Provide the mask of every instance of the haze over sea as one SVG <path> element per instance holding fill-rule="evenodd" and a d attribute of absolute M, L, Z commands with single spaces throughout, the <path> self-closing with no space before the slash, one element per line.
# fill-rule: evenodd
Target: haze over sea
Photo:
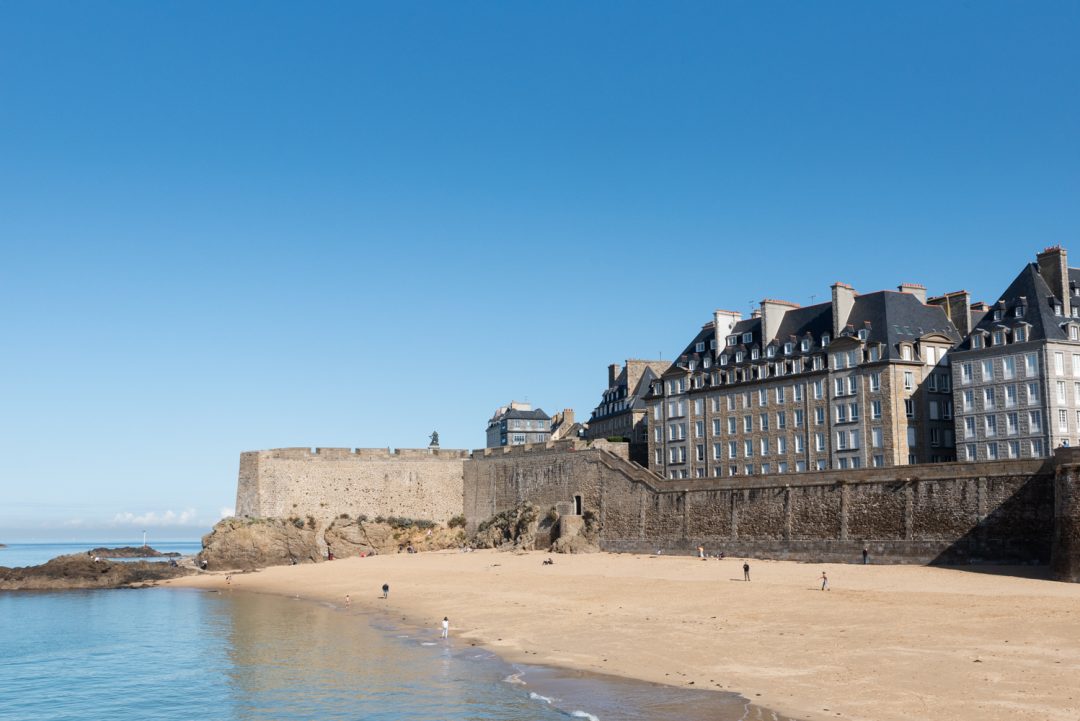
<path fill-rule="evenodd" d="M 732 694 L 692 691 L 536 667 L 510 667 L 491 654 L 458 639 L 440 640 L 435 630 L 416 632 L 394 626 L 394 611 L 374 614 L 303 600 L 240 592 L 212 593 L 182 589 L 149 589 L 0 594 L 0 719 L 85 721 L 151 719 L 158 721 L 201 719 L 382 719 L 388 721 L 415 719 L 534 721 L 568 718 L 726 721 L 747 718 L 747 702 Z M 770 713 L 751 708 L 751 718 L 777 718 Z"/>

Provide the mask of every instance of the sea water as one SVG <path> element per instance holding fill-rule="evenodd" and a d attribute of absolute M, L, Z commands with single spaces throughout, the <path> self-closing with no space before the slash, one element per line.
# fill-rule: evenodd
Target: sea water
<path fill-rule="evenodd" d="M 85 553 L 89 550 L 96 548 L 138 547 L 142 545 L 142 540 L 134 541 L 129 540 L 122 541 L 33 543 L 10 543 L 5 547 L 0 547 L 0 567 L 17 567 L 38 565 L 58 556 L 79 553 Z M 193 555 L 201 551 L 201 543 L 197 541 L 161 541 L 149 544 L 152 548 L 163 553 L 175 552 L 184 555 Z M 145 560 L 167 562 L 167 558 L 152 557 Z M 115 559 L 119 560 L 140 560 L 138 559 Z"/>
<path fill-rule="evenodd" d="M 536 667 L 508 666 L 493 655 L 457 639 L 441 640 L 436 631 L 408 631 L 386 612 L 366 613 L 307 600 L 231 591 L 209 592 L 186 589 L 152 589 L 0 593 L 0 718 L 10 721 L 238 720 L 253 721 L 288 719 L 410 721 L 414 720 L 529 721 L 581 718 L 668 721 L 731 721 L 744 718 L 778 718 L 732 694 L 688 690 Z"/>

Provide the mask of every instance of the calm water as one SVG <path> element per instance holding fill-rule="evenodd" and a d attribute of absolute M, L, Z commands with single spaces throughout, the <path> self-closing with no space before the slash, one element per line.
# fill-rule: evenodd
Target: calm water
<path fill-rule="evenodd" d="M 454 640 L 443 642 L 430 633 L 409 633 L 393 628 L 385 617 L 343 610 L 307 601 L 254 594 L 159 589 L 0 594 L 0 718 L 10 721 L 190 720 L 231 719 L 247 721 L 288 719 L 349 720 L 542 721 L 569 717 L 661 721 L 730 721 L 743 718 L 774 718 L 734 697 L 531 667 L 508 667 L 492 655 Z"/>
<path fill-rule="evenodd" d="M 142 546 L 141 538 L 135 541 L 129 540 L 120 541 L 43 543 L 10 543 L 5 547 L 0 549 L 0 566 L 13 567 L 36 565 L 43 563 L 57 556 L 75 553 L 84 553 L 91 549 L 100 547 L 113 548 L 128 546 Z M 201 541 L 149 542 L 151 547 L 163 553 L 178 552 L 184 555 L 196 554 L 201 548 Z M 168 560 L 166 559 L 154 558 L 148 560 Z"/>

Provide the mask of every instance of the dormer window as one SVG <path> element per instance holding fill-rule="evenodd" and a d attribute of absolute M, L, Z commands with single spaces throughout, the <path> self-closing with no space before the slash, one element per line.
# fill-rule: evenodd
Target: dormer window
<path fill-rule="evenodd" d="M 993 316 L 993 320 L 996 321 L 1001 321 L 1003 312 L 1000 310 L 995 310 Z"/>
<path fill-rule="evenodd" d="M 707 355 L 703 360 L 703 368 L 707 369 L 711 367 L 711 363 L 710 359 Z"/>
<path fill-rule="evenodd" d="M 775 356 L 775 347 L 770 345 L 766 350 L 767 356 L 767 357 L 771 358 Z"/>
<path fill-rule="evenodd" d="M 912 360 L 912 347 L 906 343 L 901 346 L 901 356 L 902 360 L 908 361 Z"/>
<path fill-rule="evenodd" d="M 864 328 L 858 331 L 858 338 L 862 341 L 866 341 L 868 337 L 868 330 Z"/>
<path fill-rule="evenodd" d="M 714 339 L 713 339 L 709 341 L 709 346 L 711 350 L 716 350 L 717 344 L 716 340 Z"/>
<path fill-rule="evenodd" d="M 688 370 L 693 371 L 696 369 L 697 361 L 695 360 L 689 360 L 688 363 Z"/>
<path fill-rule="evenodd" d="M 784 346 L 784 353 L 787 354 L 791 354 L 793 351 L 793 343 L 791 342 L 787 342 Z"/>
<path fill-rule="evenodd" d="M 880 351 L 878 346 L 874 345 L 870 347 L 868 353 L 868 358 L 870 362 L 874 362 L 880 360 Z"/>
<path fill-rule="evenodd" d="M 1026 327 L 1021 326 L 1014 329 L 1014 342 L 1018 343 L 1026 341 Z"/>
<path fill-rule="evenodd" d="M 727 365 L 729 358 L 728 354 L 721 354 L 719 361 L 720 365 Z"/>
<path fill-rule="evenodd" d="M 821 339 L 821 343 L 822 347 L 827 347 L 830 342 L 830 334 L 823 334 Z"/>
<path fill-rule="evenodd" d="M 984 343 L 982 335 L 978 334 L 972 335 L 972 340 L 971 344 L 973 349 L 980 349 L 984 347 Z"/>
<path fill-rule="evenodd" d="M 751 351 L 751 358 L 754 360 L 758 359 L 760 355 L 759 349 L 755 347 Z"/>
<path fill-rule="evenodd" d="M 728 336 L 727 341 L 727 346 L 733 346 L 737 344 L 738 336 L 733 334 L 732 336 Z"/>
<path fill-rule="evenodd" d="M 1022 317 L 1026 314 L 1026 310 L 1025 305 L 1021 304 L 1016 307 L 1014 313 L 1015 317 Z"/>
<path fill-rule="evenodd" d="M 1077 325 L 1069 324 L 1069 339 L 1075 341 L 1080 339 L 1080 329 Z"/>
<path fill-rule="evenodd" d="M 1062 304 L 1058 303 L 1054 303 L 1054 309 L 1055 315 L 1059 315 L 1059 316 L 1063 314 L 1063 308 Z"/>
<path fill-rule="evenodd" d="M 742 343 L 747 344 L 752 343 L 753 337 L 752 333 L 744 333 L 742 337 Z"/>
<path fill-rule="evenodd" d="M 998 346 L 1005 345 L 1005 334 L 1003 330 L 998 330 L 993 333 L 993 342 L 994 346 Z"/>
<path fill-rule="evenodd" d="M 700 353 L 705 351 L 705 345 L 704 341 L 700 341 L 702 342 L 697 342 L 695 345 L 695 352 L 696 352 Z"/>
<path fill-rule="evenodd" d="M 737 351 L 736 356 L 736 362 L 739 363 L 743 362 L 744 358 L 744 352 L 742 351 Z"/>
<path fill-rule="evenodd" d="M 810 347 L 810 338 L 804 338 L 801 342 L 800 348 L 802 352 L 808 351 Z"/>

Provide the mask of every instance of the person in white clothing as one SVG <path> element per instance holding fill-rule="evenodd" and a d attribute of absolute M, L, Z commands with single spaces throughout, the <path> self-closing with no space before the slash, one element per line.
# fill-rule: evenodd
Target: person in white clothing
<path fill-rule="evenodd" d="M 449 622 L 448 617 L 444 617 L 442 621 L 442 625 L 441 638 L 448 638 Z"/>

